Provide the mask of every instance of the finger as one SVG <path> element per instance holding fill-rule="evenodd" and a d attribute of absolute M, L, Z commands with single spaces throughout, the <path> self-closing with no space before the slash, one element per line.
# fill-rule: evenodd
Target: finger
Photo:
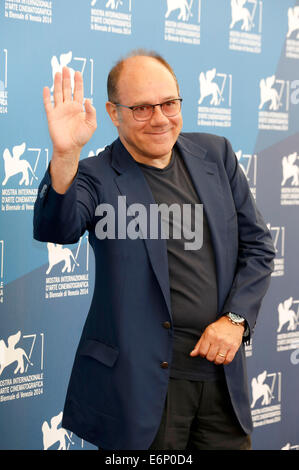
<path fill-rule="evenodd" d="M 51 102 L 50 90 L 48 87 L 44 87 L 43 92 L 43 101 L 45 110 L 47 115 L 52 111 L 53 107 L 52 103 Z"/>
<path fill-rule="evenodd" d="M 223 364 L 226 365 L 230 363 L 231 363 L 235 356 L 236 351 L 233 349 L 232 349 L 228 351 L 224 362 Z"/>
<path fill-rule="evenodd" d="M 193 350 L 191 351 L 190 355 L 193 357 L 200 355 L 202 357 L 206 357 L 206 355 L 208 352 L 210 345 L 210 344 L 205 338 L 201 337 L 201 338 L 197 343 Z"/>
<path fill-rule="evenodd" d="M 97 127 L 96 118 L 96 110 L 91 103 L 92 102 L 88 99 L 86 99 L 84 103 L 85 110 L 86 114 L 85 119 L 86 119 L 86 123 L 92 128 L 96 128 Z"/>
<path fill-rule="evenodd" d="M 216 356 L 215 359 L 214 363 L 218 365 L 223 364 L 226 360 L 227 353 L 225 352 L 219 351 Z"/>
<path fill-rule="evenodd" d="M 216 359 L 219 348 L 218 345 L 211 344 L 209 349 L 206 355 L 206 359 L 211 362 L 214 362 Z"/>
<path fill-rule="evenodd" d="M 75 72 L 74 81 L 74 92 L 73 97 L 74 101 L 77 101 L 78 103 L 83 104 L 84 95 L 84 91 L 83 80 L 81 73 L 78 71 Z"/>
<path fill-rule="evenodd" d="M 53 95 L 54 99 L 54 105 L 57 106 L 61 103 L 63 102 L 62 87 L 62 79 L 60 71 L 55 74 L 54 81 L 54 91 Z"/>
<path fill-rule="evenodd" d="M 63 100 L 66 101 L 71 101 L 72 99 L 72 95 L 71 82 L 70 69 L 69 71 L 68 67 L 63 67 L 62 76 L 62 84 Z"/>

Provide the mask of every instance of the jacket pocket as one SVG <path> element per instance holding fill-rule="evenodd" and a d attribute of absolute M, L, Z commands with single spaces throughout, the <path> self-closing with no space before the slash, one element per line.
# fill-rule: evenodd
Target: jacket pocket
<path fill-rule="evenodd" d="M 98 361 L 104 364 L 109 367 L 112 367 L 115 363 L 117 359 L 119 354 L 119 350 L 113 346 L 108 345 L 104 343 L 94 340 L 86 340 L 82 345 L 79 351 L 79 354 L 85 356 L 89 356 Z"/>

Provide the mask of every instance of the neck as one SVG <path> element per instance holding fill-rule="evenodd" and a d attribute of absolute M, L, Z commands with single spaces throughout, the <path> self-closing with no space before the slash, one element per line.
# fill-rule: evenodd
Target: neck
<path fill-rule="evenodd" d="M 165 155 L 160 156 L 148 155 L 140 154 L 138 153 L 129 145 L 127 143 L 121 136 L 119 136 L 122 143 L 127 150 L 133 158 L 133 159 L 139 163 L 141 163 L 152 166 L 162 169 L 166 167 L 170 162 L 172 153 L 172 149 Z"/>
<path fill-rule="evenodd" d="M 141 157 L 132 155 L 135 160 L 139 163 L 145 164 L 151 166 L 162 169 L 166 167 L 170 163 L 172 152 L 172 150 L 170 153 L 162 157 L 149 157 L 143 156 Z"/>

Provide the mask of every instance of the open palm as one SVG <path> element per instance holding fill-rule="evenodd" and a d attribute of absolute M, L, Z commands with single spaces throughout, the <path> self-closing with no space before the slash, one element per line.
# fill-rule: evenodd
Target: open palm
<path fill-rule="evenodd" d="M 63 156 L 78 155 L 83 147 L 91 138 L 97 126 L 96 119 L 96 111 L 89 100 L 85 100 L 84 107 L 83 106 L 84 95 L 83 80 L 80 72 L 75 72 L 74 89 L 73 97 L 72 94 L 70 73 L 68 68 L 64 66 L 62 74 L 57 72 L 54 79 L 54 105 L 51 103 L 49 87 L 45 87 L 43 92 L 44 104 L 47 116 L 49 131 L 53 146 L 53 153 Z"/>

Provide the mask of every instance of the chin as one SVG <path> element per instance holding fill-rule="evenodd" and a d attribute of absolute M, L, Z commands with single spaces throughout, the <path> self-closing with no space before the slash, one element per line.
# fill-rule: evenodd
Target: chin
<path fill-rule="evenodd" d="M 146 153 L 151 157 L 156 158 L 163 157 L 171 153 L 172 149 L 173 146 L 167 146 L 166 148 L 161 146 L 157 148 L 157 146 L 154 148 L 148 148 Z"/>
<path fill-rule="evenodd" d="M 176 140 L 172 139 L 167 139 L 167 141 L 161 139 L 161 141 L 153 142 L 149 143 L 147 147 L 147 151 L 156 155 L 164 155 L 170 152 L 175 144 Z"/>

